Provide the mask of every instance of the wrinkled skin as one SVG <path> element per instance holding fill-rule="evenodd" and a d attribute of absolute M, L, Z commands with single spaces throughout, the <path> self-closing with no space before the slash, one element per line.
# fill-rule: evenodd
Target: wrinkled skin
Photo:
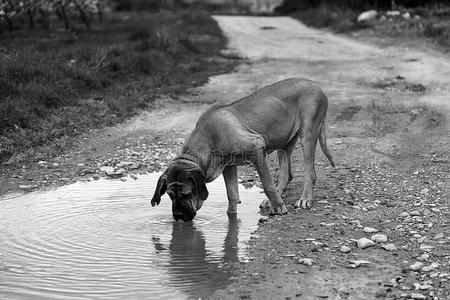
<path fill-rule="evenodd" d="M 204 201 L 208 196 L 208 192 L 206 188 L 204 175 L 198 166 L 192 162 L 182 159 L 180 160 L 175 160 L 160 177 L 152 200 L 151 201 L 152 206 L 159 205 L 162 196 L 166 191 L 172 201 L 172 213 L 175 220 L 191 221 L 195 217 L 196 213 L 202 206 Z"/>

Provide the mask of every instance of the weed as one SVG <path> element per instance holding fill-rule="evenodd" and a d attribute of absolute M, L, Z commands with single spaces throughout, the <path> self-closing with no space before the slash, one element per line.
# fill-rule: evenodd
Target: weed
<path fill-rule="evenodd" d="M 209 58 L 219 54 L 226 41 L 215 21 L 205 13 L 192 11 L 167 12 L 157 13 L 117 13 L 104 16 L 104 23 L 92 24 L 92 30 L 80 29 L 76 32 L 47 31 L 40 28 L 31 30 L 9 31 L 3 33 L 0 57 L 0 163 L 11 163 L 55 155 L 70 145 L 73 138 L 89 129 L 117 123 L 143 109 L 151 107 L 156 94 L 166 92 L 179 92 L 195 84 L 205 83 L 209 75 L 231 68 L 235 62 L 224 62 L 220 65 Z M 193 32 L 200 38 L 194 39 L 189 38 Z M 93 100 L 100 95 L 102 101 Z"/>

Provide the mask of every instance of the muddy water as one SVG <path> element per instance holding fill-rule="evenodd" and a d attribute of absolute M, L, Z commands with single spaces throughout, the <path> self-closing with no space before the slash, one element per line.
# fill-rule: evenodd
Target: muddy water
<path fill-rule="evenodd" d="M 171 214 L 170 200 L 165 194 L 159 207 L 152 208 L 149 202 L 159 174 L 151 174 L 123 182 L 119 180 L 103 180 L 87 183 L 78 183 L 51 191 L 21 195 L 11 195 L 0 198 L 0 299 L 122 299 L 127 298 L 176 299 L 205 297 L 217 289 L 225 287 L 229 281 L 233 263 L 246 260 L 246 244 L 256 227 L 259 216 L 258 206 L 264 194 L 257 188 L 246 189 L 240 186 L 242 204 L 238 205 L 239 217 L 229 219 L 226 214 L 227 203 L 224 184 L 221 178 L 207 185 L 210 195 L 192 223 L 174 223 Z"/>

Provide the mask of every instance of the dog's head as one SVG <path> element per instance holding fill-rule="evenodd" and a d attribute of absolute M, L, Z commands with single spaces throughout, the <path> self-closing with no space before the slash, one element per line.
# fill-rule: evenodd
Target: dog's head
<path fill-rule="evenodd" d="M 197 210 L 199 210 L 208 196 L 208 192 L 205 183 L 205 178 L 199 166 L 192 162 L 181 160 L 177 160 L 170 164 L 166 171 L 161 176 L 158 181 L 154 195 L 151 201 L 152 206 L 159 205 L 161 195 L 163 195 L 166 191 L 172 201 L 172 211 L 174 219 L 177 220 L 190 221 L 195 217 Z"/>

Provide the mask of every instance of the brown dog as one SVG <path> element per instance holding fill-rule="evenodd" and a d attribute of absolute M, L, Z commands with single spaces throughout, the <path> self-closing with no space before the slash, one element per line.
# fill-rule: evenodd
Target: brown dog
<path fill-rule="evenodd" d="M 291 170 L 291 156 L 298 138 L 300 138 L 304 156 L 305 174 L 304 188 L 301 198 L 296 202 L 295 207 L 310 208 L 313 200 L 313 189 L 316 178 L 314 164 L 316 145 L 319 139 L 322 150 L 334 168 L 334 162 L 326 146 L 325 131 L 325 123 L 328 101 L 322 90 L 311 81 L 306 79 L 291 78 L 267 86 L 244 98 L 227 105 L 214 105 L 200 116 L 195 128 L 186 142 L 181 155 L 173 161 L 159 179 L 151 204 L 154 206 L 159 204 L 161 195 L 167 192 L 172 201 L 173 219 L 192 220 L 208 195 L 205 183 L 212 181 L 223 173 L 229 202 L 227 214 L 237 213 L 237 203 L 239 203 L 237 166 L 251 163 L 255 166 L 269 201 L 264 201 L 261 206 L 268 205 L 271 214 L 285 214 L 288 210 L 280 197 L 293 177 Z M 266 154 L 277 150 L 280 167 L 279 181 L 276 187 L 266 161 Z"/>

